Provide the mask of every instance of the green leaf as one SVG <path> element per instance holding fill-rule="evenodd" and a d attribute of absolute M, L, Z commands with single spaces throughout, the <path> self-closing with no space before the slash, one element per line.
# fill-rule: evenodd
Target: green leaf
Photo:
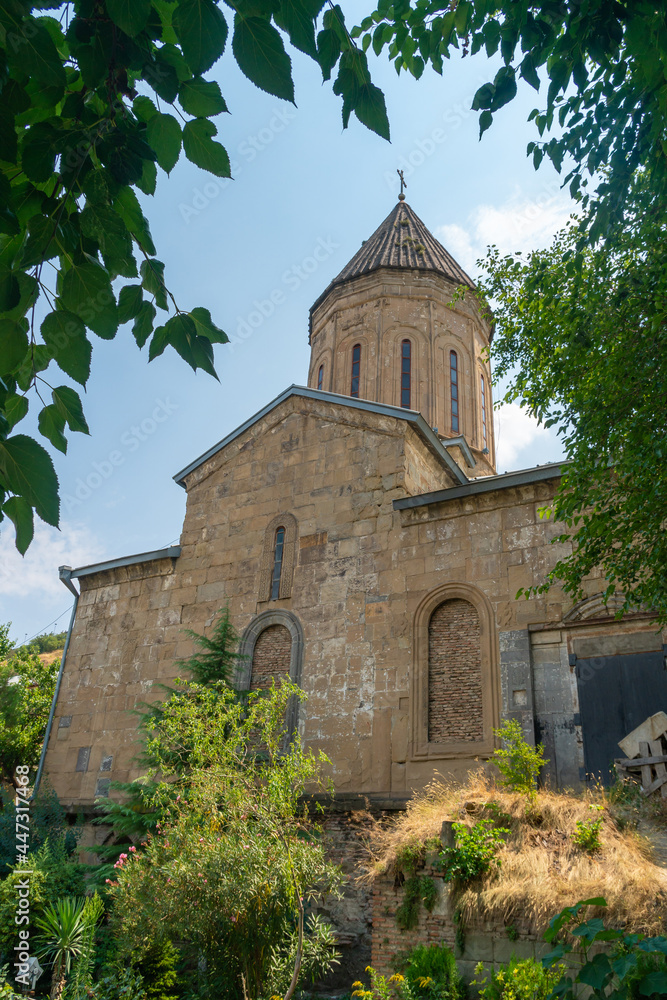
<path fill-rule="evenodd" d="M 155 163 L 151 160 L 143 160 L 142 177 L 136 183 L 137 187 L 145 194 L 152 195 L 155 193 L 157 181 L 157 169 Z"/>
<path fill-rule="evenodd" d="M 127 186 L 121 188 L 114 201 L 114 209 L 119 215 L 143 251 L 153 256 L 156 252 L 152 239 L 147 221 L 142 212 L 136 195 L 131 187 Z"/>
<path fill-rule="evenodd" d="M 592 987 L 595 990 L 601 990 L 606 983 L 608 977 L 612 975 L 613 971 L 608 957 L 604 954 L 597 954 L 584 965 L 577 976 L 577 981 Z"/>
<path fill-rule="evenodd" d="M 211 0 L 180 0 L 173 14 L 173 25 L 186 60 L 193 74 L 198 75 L 207 70 L 217 61 L 224 51 L 228 30 L 227 24 L 223 15 L 216 3 Z"/>
<path fill-rule="evenodd" d="M 26 392 L 32 383 L 35 374 L 48 368 L 52 357 L 50 349 L 45 345 L 37 344 L 28 351 L 21 366 L 17 371 L 15 376 L 18 388 L 23 392 Z"/>
<path fill-rule="evenodd" d="M 667 974 L 663 971 L 654 971 L 644 976 L 638 984 L 639 993 L 643 996 L 650 996 L 654 994 L 664 997 L 667 993 Z"/>
<path fill-rule="evenodd" d="M 118 327 L 118 318 L 116 304 L 107 270 L 90 261 L 74 265 L 65 273 L 62 283 L 61 300 L 66 308 L 81 317 L 87 326 L 104 339 L 113 339 Z"/>
<path fill-rule="evenodd" d="M 8 34 L 5 43 L 7 62 L 23 76 L 30 78 L 48 86 L 64 91 L 66 84 L 66 75 L 63 62 L 49 33 L 40 21 L 28 16 Z"/>
<path fill-rule="evenodd" d="M 202 307 L 195 307 L 189 314 L 194 321 L 197 335 L 204 337 L 214 343 L 224 344 L 229 342 L 228 336 L 219 328 L 213 322 L 209 310 Z"/>
<path fill-rule="evenodd" d="M 132 284 L 124 286 L 120 291 L 118 298 L 118 306 L 119 324 L 123 324 L 136 317 L 139 313 L 142 305 L 143 299 L 142 287 L 139 285 Z"/>
<path fill-rule="evenodd" d="M 55 406 L 60 414 L 67 423 L 71 431 L 76 431 L 89 434 L 89 429 L 83 413 L 81 401 L 77 392 L 70 387 L 66 386 L 60 386 L 53 390 L 52 395 Z"/>
<path fill-rule="evenodd" d="M 15 121 L 15 116 L 7 108 L 3 107 L 0 110 L 0 147 L 2 150 L 3 159 L 11 163 L 16 163 L 18 152 L 18 146 Z"/>
<path fill-rule="evenodd" d="M 227 105 L 221 93 L 219 85 L 216 81 L 207 81 L 198 76 L 183 83 L 179 91 L 179 100 L 185 112 L 196 117 L 206 118 L 227 111 Z"/>
<path fill-rule="evenodd" d="M 55 144 L 57 136 L 57 130 L 48 122 L 39 122 L 28 129 L 24 136 L 21 146 L 21 166 L 27 177 L 34 182 L 41 183 L 48 181 L 54 171 L 57 152 Z"/>
<path fill-rule="evenodd" d="M 390 141 L 390 129 L 384 96 L 382 91 L 372 84 L 367 83 L 360 86 L 354 109 L 357 118 L 367 127 L 388 141 Z"/>
<path fill-rule="evenodd" d="M 217 135 L 217 130 L 214 124 L 205 118 L 197 118 L 187 123 L 183 130 L 183 146 L 187 158 L 198 166 L 220 177 L 231 177 L 231 168 L 228 154 L 222 145 L 212 140 L 212 136 Z"/>
<path fill-rule="evenodd" d="M 46 450 L 33 439 L 25 435 L 16 435 L 0 443 L 0 475 L 3 481 L 3 487 L 19 496 L 23 496 L 45 522 L 57 527 L 59 518 L 58 482 L 51 458 Z"/>
<path fill-rule="evenodd" d="M 63 371 L 81 385 L 85 385 L 90 374 L 92 347 L 86 335 L 84 322 L 78 315 L 65 309 L 61 309 L 47 314 L 41 326 L 41 334 L 55 361 Z"/>
<path fill-rule="evenodd" d="M 153 325 L 156 315 L 156 309 L 153 303 L 144 301 L 137 315 L 132 328 L 132 333 L 140 350 L 146 342 L 153 329 Z"/>
<path fill-rule="evenodd" d="M 167 310 L 168 306 L 166 288 L 164 281 L 164 263 L 156 259 L 152 259 L 143 261 L 140 268 L 143 286 L 150 294 L 154 295 L 156 305 L 163 310 Z"/>
<path fill-rule="evenodd" d="M 177 73 L 174 67 L 164 59 L 160 57 L 158 49 L 158 54 L 154 60 L 145 64 L 142 71 L 142 76 L 161 98 L 169 103 L 173 103 L 178 94 L 179 82 Z"/>
<path fill-rule="evenodd" d="M 181 129 L 177 119 L 170 115 L 157 113 L 148 121 L 146 133 L 147 140 L 157 157 L 158 165 L 169 174 L 178 161 L 181 148 Z"/>
<path fill-rule="evenodd" d="M 479 123 L 480 130 L 479 133 L 479 138 L 481 138 L 485 131 L 489 128 L 492 123 L 492 112 L 487 109 L 480 114 Z"/>
<path fill-rule="evenodd" d="M 156 331 L 155 348 L 152 341 L 149 353 L 149 360 L 160 354 L 169 343 L 195 371 L 200 368 L 217 378 L 213 362 L 213 351 L 209 340 L 197 335 L 195 322 L 187 314 L 177 314 L 169 319 L 165 326 Z"/>
<path fill-rule="evenodd" d="M 318 53 L 318 60 L 325 81 L 330 79 L 332 71 L 341 53 L 341 46 L 340 39 L 336 31 L 330 28 L 326 28 L 319 32 L 317 37 Z M 378 32 L 382 27 L 381 25 Z"/>
<path fill-rule="evenodd" d="M 315 27 L 316 19 L 323 5 L 322 0 L 316 0 L 316 4 L 310 3 L 305 0 L 283 0 L 278 11 L 274 16 L 279 27 L 287 32 L 291 42 L 294 46 L 317 60 L 318 54 L 315 38 Z"/>
<path fill-rule="evenodd" d="M 154 115 L 158 114 L 157 108 L 152 100 L 148 96 L 140 95 L 133 100 L 133 110 L 138 119 L 147 123 Z"/>
<path fill-rule="evenodd" d="M 20 287 L 16 275 L 6 268 L 0 266 L 0 312 L 6 312 L 12 309 L 19 304 L 21 296 Z"/>
<path fill-rule="evenodd" d="M 14 496 L 6 500 L 2 507 L 3 511 L 14 524 L 16 533 L 15 545 L 19 552 L 24 555 L 31 542 L 34 532 L 34 526 L 33 509 L 25 498 L 18 496 Z"/>
<path fill-rule="evenodd" d="M 240 69 L 256 86 L 280 98 L 294 103 L 294 87 L 291 71 L 291 60 L 285 51 L 282 39 L 278 31 L 267 20 L 257 17 L 243 18 L 236 14 L 232 49 Z"/>
<path fill-rule="evenodd" d="M 9 426 L 10 431 L 14 426 L 24 418 L 28 411 L 29 407 L 28 399 L 22 395 L 15 394 L 9 397 L 4 405 L 4 414 Z"/>
<path fill-rule="evenodd" d="M 106 0 L 107 11 L 112 20 L 128 35 L 135 36 L 146 26 L 151 9 L 151 0 Z"/>
<path fill-rule="evenodd" d="M 55 404 L 51 404 L 44 407 L 40 412 L 38 418 L 38 428 L 41 434 L 47 438 L 55 448 L 64 453 L 67 451 L 67 440 L 63 432 L 65 425 L 65 419 L 60 412 Z"/>
<path fill-rule="evenodd" d="M 56 237 L 56 227 L 54 220 L 44 215 L 39 214 L 32 217 L 28 224 L 28 237 L 25 243 L 21 257 L 21 267 L 28 268 L 34 266 L 42 261 L 51 259 L 60 253 Z"/>
<path fill-rule="evenodd" d="M 20 321 L 4 319 L 0 322 L 0 376 L 8 375 L 20 366 L 28 352 L 29 344 L 28 336 Z"/>

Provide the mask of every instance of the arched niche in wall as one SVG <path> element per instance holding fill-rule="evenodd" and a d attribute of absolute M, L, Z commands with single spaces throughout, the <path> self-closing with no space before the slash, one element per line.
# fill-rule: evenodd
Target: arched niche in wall
<path fill-rule="evenodd" d="M 602 592 L 583 599 L 574 605 L 567 614 L 563 616 L 562 623 L 569 623 L 583 621 L 591 619 L 614 617 L 624 604 L 624 595 L 619 592 L 613 593 L 605 605 Z"/>
<path fill-rule="evenodd" d="M 414 760 L 490 756 L 494 747 L 493 729 L 499 725 L 499 682 L 493 610 L 488 599 L 480 590 L 468 584 L 446 584 L 431 592 L 421 603 L 415 614 L 411 687 L 411 719 L 412 753 Z"/>
<path fill-rule="evenodd" d="M 275 516 L 266 527 L 262 557 L 258 595 L 258 601 L 263 602 L 273 599 L 282 599 L 291 597 L 295 560 L 298 525 L 295 517 L 290 513 L 285 512 Z M 276 551 L 276 538 L 279 527 L 284 529 L 284 536 L 282 542 L 280 577 L 279 589 L 277 598 L 272 598 L 272 585 Z"/>
<path fill-rule="evenodd" d="M 323 391 L 331 391 L 332 387 L 332 378 L 333 358 L 331 349 L 327 347 L 318 354 L 316 360 L 311 369 L 309 380 L 309 385 L 313 388 L 318 388 L 318 374 L 320 367 L 323 367 L 323 378 L 321 387 Z"/>
<path fill-rule="evenodd" d="M 281 677 L 288 677 L 297 685 L 301 686 L 304 646 L 303 631 L 299 620 L 289 611 L 278 609 L 261 613 L 252 621 L 243 634 L 239 646 L 240 660 L 236 675 L 235 685 L 239 691 L 259 690 L 270 686 L 271 678 L 277 682 Z M 288 706 L 287 715 L 288 732 L 292 733 L 297 728 L 299 699 L 291 698 Z"/>

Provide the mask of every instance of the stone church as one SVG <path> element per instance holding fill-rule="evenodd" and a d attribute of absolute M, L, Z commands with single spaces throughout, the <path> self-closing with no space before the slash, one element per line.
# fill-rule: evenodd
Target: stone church
<path fill-rule="evenodd" d="M 306 388 L 294 384 L 174 477 L 188 494 L 180 545 L 78 568 L 61 567 L 61 580 L 77 597 L 46 747 L 45 770 L 64 804 L 73 812 L 90 810 L 96 797 L 108 794 L 110 781 L 137 777 L 134 704 L 156 696 L 152 685 L 175 677 L 175 661 L 193 652 L 183 628 L 204 632 L 221 606 L 228 605 L 248 660 L 242 685 L 253 688 L 289 673 L 308 695 L 294 721 L 306 742 L 329 755 L 339 807 L 399 808 L 437 772 L 457 778 L 492 754 L 495 729 L 503 718 L 517 718 L 529 740 L 543 742 L 549 762 L 545 778 L 557 787 L 578 787 L 588 774 L 606 775 L 619 738 L 659 708 L 667 708 L 663 638 L 643 612 L 618 622 L 599 597 L 606 583 L 595 576 L 586 582 L 587 598 L 575 605 L 557 589 L 533 600 L 516 599 L 517 590 L 539 583 L 565 549 L 550 542 L 560 529 L 542 514 L 559 482 L 560 464 L 501 474 L 496 471 L 491 375 L 486 354 L 493 332 L 474 295 L 474 283 L 402 198 L 313 305 L 309 323 L 311 359 Z"/>

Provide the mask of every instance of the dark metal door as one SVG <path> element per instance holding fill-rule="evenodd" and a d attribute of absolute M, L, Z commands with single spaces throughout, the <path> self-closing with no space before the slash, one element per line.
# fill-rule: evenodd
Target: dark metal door
<path fill-rule="evenodd" d="M 613 781 L 612 763 L 614 758 L 622 756 L 618 742 L 650 716 L 659 711 L 667 711 L 667 673 L 664 653 L 658 651 L 577 659 L 576 666 L 586 777 L 592 781 L 599 780 L 608 785 Z"/>

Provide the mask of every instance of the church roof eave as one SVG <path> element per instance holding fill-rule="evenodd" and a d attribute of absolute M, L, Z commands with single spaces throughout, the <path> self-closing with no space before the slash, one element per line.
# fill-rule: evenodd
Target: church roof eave
<path fill-rule="evenodd" d="M 333 403 L 347 407 L 401 419 L 411 424 L 460 485 L 466 485 L 469 481 L 437 436 L 418 412 L 389 405 L 296 385 L 292 385 L 224 438 L 205 452 L 173 477 L 177 484 L 186 489 L 185 478 L 225 447 L 236 439 L 284 401 L 293 396 L 300 396 L 310 399 Z"/>

